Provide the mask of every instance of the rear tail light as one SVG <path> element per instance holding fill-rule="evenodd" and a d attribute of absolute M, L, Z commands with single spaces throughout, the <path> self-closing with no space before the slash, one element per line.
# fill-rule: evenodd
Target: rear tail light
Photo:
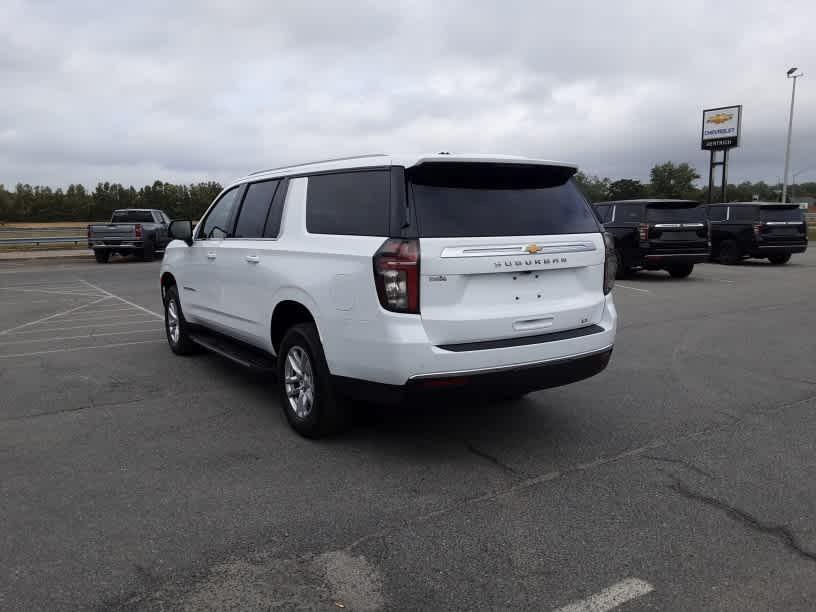
<path fill-rule="evenodd" d="M 419 314 L 419 295 L 420 253 L 418 240 L 412 239 L 387 239 L 373 257 L 374 277 L 380 304 L 387 310 L 397 312 Z"/>
<path fill-rule="evenodd" d="M 91 237 L 91 227 L 90 224 L 87 228 L 87 238 L 90 243 Z"/>
<path fill-rule="evenodd" d="M 135 237 L 137 240 L 141 240 L 143 234 L 142 229 L 142 225 L 137 223 L 134 227 L 135 233 Z"/>
<path fill-rule="evenodd" d="M 761 238 L 762 224 L 760 223 L 754 223 L 753 226 L 754 237 L 758 239 Z"/>
<path fill-rule="evenodd" d="M 639 237 L 641 241 L 646 241 L 649 237 L 649 224 L 639 224 L 638 227 Z"/>
<path fill-rule="evenodd" d="M 605 254 L 604 273 L 603 290 L 605 295 L 610 293 L 613 289 L 617 272 L 617 256 L 615 251 L 614 238 L 609 234 L 603 232 L 603 236 L 605 247 Z"/>

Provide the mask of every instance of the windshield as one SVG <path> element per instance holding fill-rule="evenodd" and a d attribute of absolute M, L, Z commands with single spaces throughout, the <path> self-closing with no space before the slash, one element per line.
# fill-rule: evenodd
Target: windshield
<path fill-rule="evenodd" d="M 567 234 L 600 232 L 598 222 L 589 205 L 571 179 L 572 168 L 497 164 L 440 163 L 436 164 L 424 164 L 408 172 L 420 237 L 474 237 Z"/>
<path fill-rule="evenodd" d="M 123 210 L 121 211 L 114 211 L 112 218 L 112 223 L 152 223 L 153 221 L 152 213 L 150 211 L 134 210 Z"/>
<path fill-rule="evenodd" d="M 760 212 L 762 221 L 767 222 L 779 222 L 783 221 L 788 222 L 803 222 L 803 217 L 802 210 L 797 207 L 787 207 L 783 208 L 770 207 L 766 208 L 762 208 Z"/>
<path fill-rule="evenodd" d="M 690 202 L 688 206 L 656 206 L 652 205 L 647 208 L 647 221 L 654 223 L 688 223 L 705 222 L 705 212 L 703 207 Z"/>

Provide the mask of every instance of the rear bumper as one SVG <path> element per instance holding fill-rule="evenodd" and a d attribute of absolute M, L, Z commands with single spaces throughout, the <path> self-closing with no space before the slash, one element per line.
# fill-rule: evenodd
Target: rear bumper
<path fill-rule="evenodd" d="M 808 244 L 806 241 L 805 243 L 781 244 L 758 244 L 753 246 L 749 254 L 754 257 L 767 257 L 768 255 L 779 254 L 790 254 L 802 253 L 806 251 Z"/>
<path fill-rule="evenodd" d="M 101 241 L 93 241 L 88 243 L 89 249 L 106 250 L 116 250 L 139 249 L 143 248 L 143 242 L 139 241 L 129 241 L 125 240 L 120 244 L 112 244 Z"/>
<path fill-rule="evenodd" d="M 347 397 L 383 404 L 397 404 L 409 399 L 427 394 L 459 392 L 528 392 L 561 386 L 591 377 L 606 369 L 614 347 L 609 346 L 599 351 L 536 363 L 521 364 L 474 371 L 448 372 L 413 376 L 405 385 L 392 385 L 344 377 L 335 376 L 333 380 L 339 393 Z"/>
<path fill-rule="evenodd" d="M 642 256 L 644 262 L 654 265 L 665 265 L 687 263 L 695 264 L 708 261 L 710 255 L 708 250 L 704 251 L 698 252 L 670 253 L 647 253 Z"/>

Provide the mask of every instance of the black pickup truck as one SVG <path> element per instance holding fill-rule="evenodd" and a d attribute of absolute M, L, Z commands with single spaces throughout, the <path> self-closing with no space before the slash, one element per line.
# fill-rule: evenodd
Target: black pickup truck
<path fill-rule="evenodd" d="M 110 224 L 93 224 L 88 226 L 88 247 L 94 251 L 97 262 L 107 263 L 111 254 L 115 253 L 126 254 L 136 254 L 146 261 L 152 261 L 156 250 L 163 250 L 169 242 L 168 230 L 170 219 L 163 211 L 155 209 L 121 209 L 113 211 Z"/>
<path fill-rule="evenodd" d="M 658 199 L 626 200 L 593 204 L 596 213 L 607 232 L 613 236 L 618 260 L 618 277 L 623 278 L 637 269 L 652 270 L 664 269 L 673 277 L 682 278 L 690 275 L 695 264 L 707 261 L 709 257 L 708 225 L 705 208 L 697 202 L 684 200 Z"/>
<path fill-rule="evenodd" d="M 768 202 L 736 202 L 725 204 L 713 204 L 708 206 L 708 217 L 710 226 L 712 245 L 712 257 L 725 264 L 735 264 L 744 258 L 767 258 L 772 264 L 779 265 L 787 263 L 792 254 L 805 252 L 808 244 L 807 225 L 806 218 L 798 205 Z"/>

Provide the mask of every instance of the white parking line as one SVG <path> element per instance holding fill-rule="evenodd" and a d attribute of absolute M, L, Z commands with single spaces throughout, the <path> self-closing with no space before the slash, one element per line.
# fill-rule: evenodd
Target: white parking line
<path fill-rule="evenodd" d="M 114 294 L 102 288 L 92 284 L 82 279 L 79 280 L 95 290 L 117 299 L 133 307 L 143 311 L 164 321 L 164 315 L 155 312 Z"/>
<path fill-rule="evenodd" d="M 100 337 L 119 335 L 124 335 L 138 333 L 144 334 L 146 332 L 154 331 L 159 332 L 163 331 L 162 328 L 155 328 L 148 330 L 133 330 L 113 332 L 98 333 L 71 336 L 57 337 L 52 337 L 37 339 L 20 340 L 5 342 L 0 342 L 0 346 L 8 345 L 23 344 L 42 342 L 48 342 L 79 339 L 92 339 Z"/>
<path fill-rule="evenodd" d="M 70 290 L 70 291 L 55 290 L 49 289 L 6 289 L 9 291 L 13 291 L 19 293 L 32 293 L 56 295 L 87 297 L 99 297 L 99 293 L 92 293 L 87 290 L 79 291 Z"/>
<path fill-rule="evenodd" d="M 152 318 L 138 321 L 129 321 L 126 323 L 118 322 L 97 324 L 92 322 L 85 324 L 73 326 L 60 326 L 24 331 L 15 331 L 8 334 L 8 336 L 52 332 L 58 332 L 66 330 L 91 328 L 112 327 L 130 325 L 143 325 L 154 324 L 159 325 L 163 323 Z"/>
<path fill-rule="evenodd" d="M 47 321 L 66 314 L 69 314 L 87 306 L 98 303 L 111 298 L 108 296 L 104 296 L 92 302 L 85 304 L 60 312 L 26 323 L 0 331 L 0 335 L 8 334 L 8 333 Z"/>
<path fill-rule="evenodd" d="M 644 293 L 653 293 L 649 290 L 647 290 L 629 286 L 618 283 L 616 283 L 614 287 L 618 287 Z"/>
<path fill-rule="evenodd" d="M 82 311 L 71 316 L 52 321 L 52 323 L 77 323 L 83 321 L 92 321 L 111 322 L 115 320 L 119 320 L 123 322 L 127 322 L 135 316 L 142 317 L 146 316 L 139 311 L 129 308 L 130 315 L 121 313 L 111 313 L 107 315 L 97 315 L 91 311 L 90 316 L 84 316 L 89 311 Z"/>
<path fill-rule="evenodd" d="M 4 355 L 0 355 L 0 359 L 17 358 L 67 352 L 73 352 L 83 350 L 90 350 L 116 348 L 127 346 L 155 343 L 162 343 L 167 342 L 164 340 L 146 340 L 139 341 L 111 344 L 70 348 L 60 349 L 56 349 L 41 351 Z"/>
<path fill-rule="evenodd" d="M 629 578 L 613 585 L 604 590 L 585 599 L 576 601 L 558 609 L 556 612 L 606 612 L 632 600 L 652 592 L 654 588 L 650 583 L 636 578 Z"/>

